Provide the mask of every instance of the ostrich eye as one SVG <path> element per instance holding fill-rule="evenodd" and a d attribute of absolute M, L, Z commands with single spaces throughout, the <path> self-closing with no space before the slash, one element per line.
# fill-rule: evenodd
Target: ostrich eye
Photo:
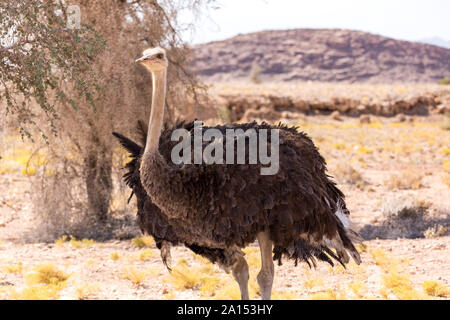
<path fill-rule="evenodd" d="M 156 55 L 156 58 L 159 59 L 163 59 L 163 55 L 164 54 L 160 53 Z"/>

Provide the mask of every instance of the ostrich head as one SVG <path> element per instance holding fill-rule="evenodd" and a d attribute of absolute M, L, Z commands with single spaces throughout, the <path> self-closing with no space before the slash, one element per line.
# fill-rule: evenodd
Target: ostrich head
<path fill-rule="evenodd" d="M 136 60 L 135 62 L 140 64 L 147 68 L 151 72 L 160 71 L 167 68 L 168 62 L 166 55 L 166 51 L 160 47 L 154 47 L 156 48 L 151 48 L 144 50 L 142 57 Z"/>

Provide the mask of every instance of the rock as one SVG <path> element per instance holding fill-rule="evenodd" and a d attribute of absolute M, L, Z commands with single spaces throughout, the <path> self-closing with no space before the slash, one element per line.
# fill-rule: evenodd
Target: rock
<path fill-rule="evenodd" d="M 450 112 L 450 106 L 448 106 L 443 104 L 436 106 L 436 113 L 441 114 L 449 114 Z"/>
<path fill-rule="evenodd" d="M 340 116 L 340 112 L 336 110 L 337 111 L 332 112 L 330 116 L 331 116 L 331 118 L 338 121 L 342 121 L 342 118 Z"/>
<path fill-rule="evenodd" d="M 401 113 L 399 113 L 395 118 L 396 121 L 399 122 L 405 122 L 407 119 L 405 115 Z"/>
<path fill-rule="evenodd" d="M 366 115 L 360 115 L 359 120 L 360 123 L 363 124 L 367 124 L 371 123 L 371 119 L 370 115 L 364 114 Z"/>

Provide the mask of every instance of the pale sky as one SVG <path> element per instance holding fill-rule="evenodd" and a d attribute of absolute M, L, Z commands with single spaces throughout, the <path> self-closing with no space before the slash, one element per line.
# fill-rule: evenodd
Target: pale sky
<path fill-rule="evenodd" d="M 413 41 L 437 36 L 445 40 L 450 40 L 450 0 L 217 0 L 221 9 L 209 10 L 209 19 L 205 18 L 198 22 L 198 26 L 195 36 L 186 35 L 186 39 L 193 44 L 225 39 L 241 33 L 246 33 L 264 30 L 303 28 L 341 28 L 365 31 L 394 38 Z"/>

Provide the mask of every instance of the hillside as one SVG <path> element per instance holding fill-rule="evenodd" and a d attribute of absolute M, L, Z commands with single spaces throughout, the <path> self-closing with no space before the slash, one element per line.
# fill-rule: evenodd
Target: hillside
<path fill-rule="evenodd" d="M 265 81 L 304 81 L 387 82 L 435 82 L 444 77 L 450 75 L 450 50 L 427 44 L 397 40 L 363 32 L 333 29 L 297 29 L 293 30 L 265 31 L 237 36 L 226 40 L 194 46 L 194 59 L 192 67 L 204 81 L 229 81 L 248 79 L 253 65 L 257 64 L 261 69 L 261 79 Z"/>

